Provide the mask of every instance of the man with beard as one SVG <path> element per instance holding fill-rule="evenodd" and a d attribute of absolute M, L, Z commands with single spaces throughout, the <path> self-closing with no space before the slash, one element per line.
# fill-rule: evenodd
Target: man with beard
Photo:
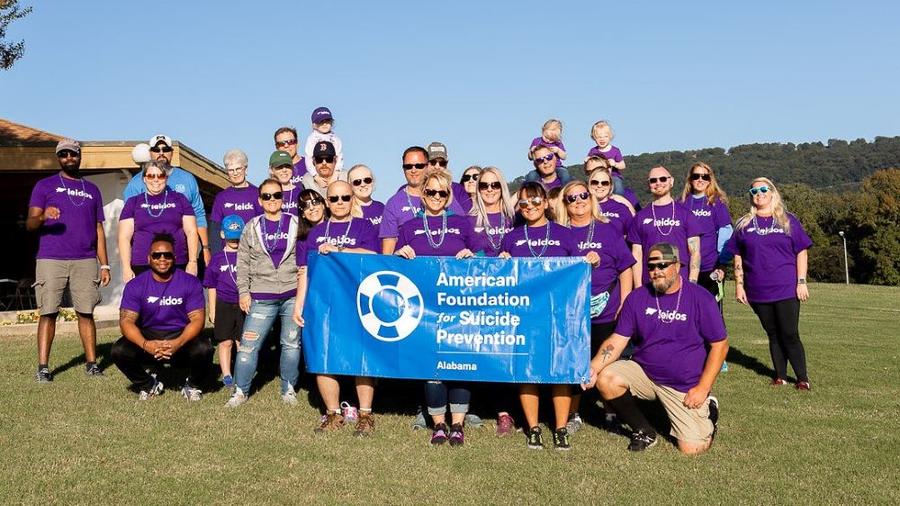
<path fill-rule="evenodd" d="M 96 363 L 96 328 L 92 313 L 100 300 L 99 286 L 105 286 L 111 281 L 105 239 L 103 201 L 98 186 L 83 178 L 80 172 L 81 157 L 80 144 L 72 139 L 64 139 L 57 144 L 56 151 L 61 171 L 36 183 L 30 198 L 26 229 L 39 233 L 39 248 L 37 253 L 35 283 L 36 301 L 40 315 L 37 334 L 38 348 L 38 361 L 37 382 L 44 383 L 52 381 L 49 363 L 50 350 L 55 334 L 57 316 L 67 285 L 78 319 L 78 327 L 87 362 L 85 372 L 89 376 L 103 376 L 102 372 Z"/>
<path fill-rule="evenodd" d="M 718 400 L 709 395 L 728 350 L 726 331 L 715 300 L 709 292 L 696 284 L 684 282 L 680 274 L 679 249 L 668 243 L 657 243 L 648 250 L 648 259 L 645 267 L 652 282 L 631 292 L 625 300 L 614 333 L 603 342 L 591 362 L 590 380 L 583 388 L 597 387 L 604 401 L 633 432 L 628 448 L 632 451 L 643 451 L 657 443 L 657 433 L 637 406 L 635 398 L 660 401 L 671 422 L 671 435 L 676 439 L 679 450 L 686 454 L 697 454 L 706 451 L 713 443 L 718 415 Z M 630 340 L 634 345 L 633 359 L 617 361 Z"/>
<path fill-rule="evenodd" d="M 175 367 L 186 368 L 190 371 L 181 392 L 188 401 L 199 401 L 203 395 L 199 387 L 211 363 L 212 347 L 208 339 L 200 337 L 205 321 L 205 300 L 200 279 L 175 267 L 174 238 L 167 234 L 157 234 L 151 244 L 148 256 L 150 269 L 130 280 L 125 286 L 120 307 L 120 328 L 123 335 L 112 347 L 111 356 L 116 365 L 140 392 L 139 400 L 147 400 L 163 393 L 163 384 L 155 375 L 147 371 L 146 367 L 169 362 Z"/>

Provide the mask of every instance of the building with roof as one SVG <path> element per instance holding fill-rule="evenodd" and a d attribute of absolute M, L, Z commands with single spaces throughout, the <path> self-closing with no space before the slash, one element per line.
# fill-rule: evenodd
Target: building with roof
<path fill-rule="evenodd" d="M 26 297 L 22 287 L 33 282 L 38 241 L 37 234 L 26 232 L 25 223 L 31 191 L 37 181 L 61 170 L 54 150 L 58 141 L 67 136 L 55 134 L 0 118 L 0 228 L 6 232 L 7 249 L 3 256 L 7 261 L 0 263 L 0 294 L 0 309 L 28 309 L 34 300 Z M 86 141 L 78 139 L 82 146 L 81 173 L 100 188 L 104 201 L 106 239 L 112 278 L 110 285 L 102 289 L 103 305 L 117 306 L 123 289 L 116 236 L 119 215 L 124 204 L 122 193 L 131 178 L 140 168 L 132 161 L 132 148 L 143 141 Z M 216 193 L 229 185 L 226 173 L 223 168 L 179 141 L 174 141 L 173 165 L 181 167 L 195 176 L 208 213 Z"/>

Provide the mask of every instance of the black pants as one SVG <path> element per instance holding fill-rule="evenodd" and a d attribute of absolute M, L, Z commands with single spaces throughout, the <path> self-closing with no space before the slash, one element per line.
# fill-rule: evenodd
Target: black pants
<path fill-rule="evenodd" d="M 713 271 L 709 271 L 707 272 L 700 272 L 698 280 L 698 285 L 704 288 L 712 294 L 714 298 L 718 296 L 719 293 L 718 288 L 718 283 L 710 278 Z M 723 311 L 723 305 L 724 299 L 717 301 L 720 313 L 720 315 Z"/>
<path fill-rule="evenodd" d="M 787 379 L 787 364 L 789 361 L 799 381 L 808 381 L 805 351 L 800 339 L 798 327 L 800 307 L 800 300 L 794 298 L 768 303 L 750 303 L 768 336 L 770 352 L 777 378 Z"/>
<path fill-rule="evenodd" d="M 112 345 L 111 354 L 113 361 L 126 377 L 140 390 L 148 391 L 153 385 L 154 379 L 145 369 L 149 366 L 158 365 L 167 361 L 159 361 L 123 336 Z M 200 386 L 211 365 L 213 348 L 208 339 L 198 336 L 185 344 L 168 360 L 173 367 L 189 369 L 189 374 L 187 380 L 188 384 L 194 387 Z M 171 332 L 155 331 L 151 329 L 143 329 L 142 334 L 146 339 L 155 340 L 167 340 L 176 338 L 182 332 L 178 331 Z"/>

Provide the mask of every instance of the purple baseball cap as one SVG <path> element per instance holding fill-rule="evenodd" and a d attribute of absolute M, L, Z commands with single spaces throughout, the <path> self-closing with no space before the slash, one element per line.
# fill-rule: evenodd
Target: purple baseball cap
<path fill-rule="evenodd" d="M 326 121 L 333 121 L 333 117 L 331 111 L 326 107 L 322 106 L 317 108 L 312 112 L 311 119 L 312 123 L 320 123 Z"/>

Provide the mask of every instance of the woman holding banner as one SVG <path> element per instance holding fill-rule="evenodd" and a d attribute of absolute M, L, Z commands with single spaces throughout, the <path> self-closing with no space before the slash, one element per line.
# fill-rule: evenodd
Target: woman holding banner
<path fill-rule="evenodd" d="M 549 220 L 550 211 L 548 207 L 547 192 L 539 182 L 525 182 L 518 192 L 518 206 L 525 223 L 509 232 L 504 238 L 500 258 L 519 257 L 541 257 L 580 256 L 579 251 L 570 230 Z M 542 431 L 538 425 L 539 401 L 539 384 L 522 384 L 520 388 L 520 399 L 527 424 L 526 437 L 527 446 L 531 449 L 543 449 Z M 557 450 L 570 450 L 568 431 L 566 427 L 571 403 L 572 385 L 555 384 L 551 386 L 555 417 L 553 438 Z"/>
<path fill-rule="evenodd" d="M 592 266 L 590 304 L 591 327 L 590 356 L 594 356 L 603 341 L 613 333 L 618 313 L 625 298 L 633 289 L 633 277 L 630 270 L 635 261 L 620 229 L 615 226 L 611 220 L 602 214 L 595 195 L 590 192 L 587 184 L 581 181 L 572 181 L 562 188 L 562 198 L 556 213 L 560 224 L 569 227 L 579 251 Z M 578 431 L 583 423 L 578 412 L 581 399 L 580 386 L 573 390 L 572 404 L 567 425 L 568 434 L 572 434 Z M 594 170 L 590 178 L 605 175 L 599 170 Z"/>
<path fill-rule="evenodd" d="M 304 322 L 302 315 L 308 284 L 307 253 L 325 255 L 334 252 L 373 254 L 378 250 L 379 243 L 377 229 L 357 210 L 358 217 L 353 217 L 351 211 L 354 207 L 351 183 L 339 180 L 330 184 L 327 189 L 327 198 L 330 218 L 312 228 L 303 244 L 298 243 L 297 265 L 299 270 L 297 293 L 293 316 L 294 322 L 303 328 Z M 326 412 L 315 432 L 319 433 L 334 431 L 343 427 L 344 419 L 341 413 L 340 398 L 340 386 L 336 376 L 320 374 L 316 378 L 317 386 L 326 408 Z M 372 378 L 356 377 L 355 382 L 360 408 L 360 414 L 355 427 L 354 436 L 370 436 L 374 431 L 374 420 L 372 414 L 372 403 L 374 395 L 374 382 Z"/>
<path fill-rule="evenodd" d="M 423 215 L 409 220 L 400 226 L 395 255 L 411 260 L 417 256 L 453 256 L 457 258 L 472 258 L 471 245 L 473 230 L 466 216 L 454 215 L 449 209 L 453 196 L 451 188 L 452 178 L 445 170 L 436 170 L 426 174 L 423 184 Z M 471 398 L 471 392 L 465 385 L 454 382 L 428 381 L 424 387 L 428 413 L 433 421 L 432 445 L 439 445 L 448 441 L 453 446 L 464 445 L 464 422 Z M 448 401 L 451 415 L 451 425 L 448 431 L 446 417 Z"/>

